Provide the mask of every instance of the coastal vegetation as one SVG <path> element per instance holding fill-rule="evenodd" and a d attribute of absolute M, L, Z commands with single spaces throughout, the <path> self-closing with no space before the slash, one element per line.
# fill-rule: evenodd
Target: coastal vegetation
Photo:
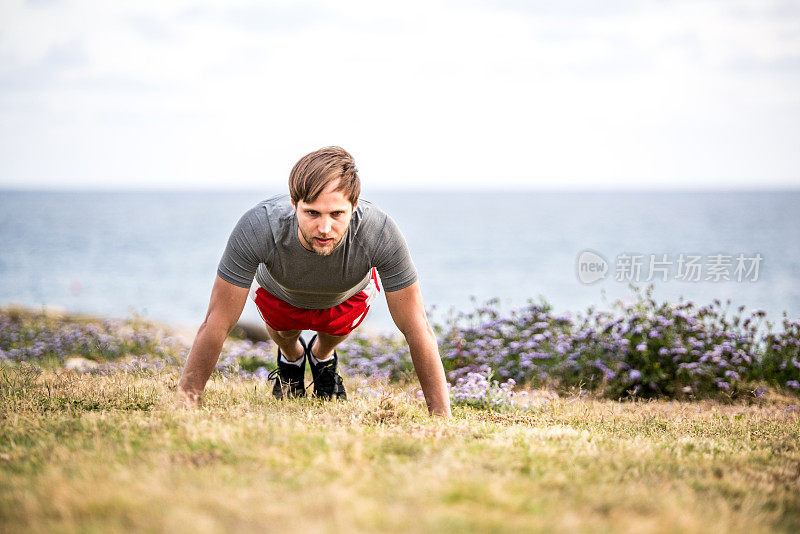
<path fill-rule="evenodd" d="M 726 310 L 726 304 L 656 303 L 645 290 L 634 305 L 572 316 L 553 314 L 545 302 L 504 313 L 494 301 L 467 313 L 454 313 L 436 327 L 453 401 L 452 419 L 429 418 L 404 342 L 395 336 L 356 334 L 340 351 L 349 401 L 329 403 L 310 398 L 277 402 L 266 378 L 275 362 L 273 344 L 229 338 L 198 410 L 175 409 L 174 394 L 191 337 L 140 319 L 112 320 L 7 307 L 0 310 L 0 524 L 6 532 L 237 531 L 285 530 L 443 532 L 485 531 L 638 532 L 792 532 L 800 529 L 800 417 L 798 413 L 798 323 L 785 316 L 778 330 L 760 311 Z"/>

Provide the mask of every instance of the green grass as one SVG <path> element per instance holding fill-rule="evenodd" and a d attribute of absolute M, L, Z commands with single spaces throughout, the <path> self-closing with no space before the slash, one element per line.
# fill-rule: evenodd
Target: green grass
<path fill-rule="evenodd" d="M 413 394 L 416 385 L 370 384 L 383 395 L 358 396 L 356 379 L 345 380 L 352 400 L 345 403 L 324 403 L 310 399 L 277 403 L 267 383 L 215 377 L 209 382 L 204 408 L 188 412 L 172 407 L 178 370 L 172 367 L 160 373 L 91 376 L 56 370 L 23 367 L 0 369 L 0 532 L 223 532 L 304 531 L 491 532 L 498 531 L 585 532 L 797 532 L 800 528 L 800 433 L 797 411 L 789 407 L 796 399 L 769 394 L 751 404 L 654 402 L 622 403 L 567 397 L 540 403 L 535 410 L 498 413 L 456 406 L 452 420 L 431 419 Z"/>

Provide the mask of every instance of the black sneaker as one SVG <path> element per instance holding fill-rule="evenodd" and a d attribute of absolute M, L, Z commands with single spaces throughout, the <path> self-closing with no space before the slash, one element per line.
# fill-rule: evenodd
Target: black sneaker
<path fill-rule="evenodd" d="M 308 344 L 306 354 L 312 375 L 315 395 L 320 398 L 327 400 L 336 399 L 346 400 L 346 392 L 342 381 L 342 377 L 337 373 L 338 356 L 335 350 L 331 359 L 321 362 L 316 366 L 311 359 L 311 349 L 317 337 L 316 334 Z"/>
<path fill-rule="evenodd" d="M 304 350 L 302 358 L 302 362 L 299 366 L 292 364 L 282 362 L 280 348 L 278 349 L 277 368 L 268 375 L 268 380 L 274 380 L 273 392 L 273 396 L 279 399 L 305 396 L 305 386 L 304 382 L 305 366 L 307 348 L 302 336 L 299 340 Z"/>

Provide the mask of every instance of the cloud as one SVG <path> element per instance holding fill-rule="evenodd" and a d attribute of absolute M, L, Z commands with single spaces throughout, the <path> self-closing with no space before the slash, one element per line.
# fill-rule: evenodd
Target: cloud
<path fill-rule="evenodd" d="M 188 8 L 179 15 L 178 19 L 183 20 L 211 22 L 223 22 L 244 30 L 256 32 L 290 32 L 310 27 L 316 24 L 333 18 L 334 13 L 322 7 L 308 4 L 270 5 L 257 3 L 222 7 L 205 6 Z"/>
<path fill-rule="evenodd" d="M 61 84 L 63 80 L 63 74 L 76 67 L 87 65 L 87 57 L 82 42 L 75 40 L 68 43 L 52 45 L 40 60 L 32 64 L 6 68 L 0 70 L 0 91 L 38 91 L 52 89 Z"/>
<path fill-rule="evenodd" d="M 88 0 L 80 6 L 62 3 L 35 9 L 20 2 L 0 3 L 0 176 L 42 177 L 93 183 L 257 185 L 285 174 L 287 165 L 312 148 L 337 143 L 354 152 L 374 183 L 436 186 L 690 184 L 768 178 L 785 181 L 800 178 L 796 143 L 800 138 L 800 80 L 795 76 L 800 50 L 796 19 L 779 18 L 790 6 L 783 2 L 724 0 L 616 2 L 464 2 L 410 0 L 400 8 L 364 0 L 293 3 L 210 0 L 200 5 L 193 1 L 118 3 Z M 399 152 L 415 155 L 413 174 L 395 163 Z"/>
<path fill-rule="evenodd" d="M 161 22 L 153 17 L 143 16 L 136 16 L 129 19 L 131 27 L 141 36 L 145 38 L 160 41 L 164 41 L 172 39 L 174 35 L 167 24 Z"/>
<path fill-rule="evenodd" d="M 800 77 L 800 55 L 795 56 L 789 56 L 772 59 L 766 59 L 758 57 L 739 57 L 728 62 L 728 67 L 732 70 L 750 74 L 767 73 L 790 74 Z"/>
<path fill-rule="evenodd" d="M 84 65 L 87 61 L 87 57 L 85 52 L 83 43 L 77 40 L 74 40 L 68 43 L 55 45 L 50 48 L 44 56 L 41 63 L 43 67 L 55 70 L 60 70 L 78 65 Z"/>
<path fill-rule="evenodd" d="M 61 0 L 26 0 L 25 4 L 34 7 L 46 7 L 55 5 L 61 3 Z"/>
<path fill-rule="evenodd" d="M 643 4 L 635 0 L 610 0 L 606 1 L 588 0 L 562 0 L 554 2 L 547 0 L 484 0 L 479 3 L 489 8 L 503 9 L 531 15 L 548 17 L 576 19 L 618 16 L 628 14 L 637 10 Z"/>
<path fill-rule="evenodd" d="M 781 0 L 777 1 L 757 1 L 746 1 L 732 2 L 728 7 L 730 14 L 738 18 L 751 21 L 755 18 L 774 20 L 800 19 L 800 6 L 797 2 Z"/>

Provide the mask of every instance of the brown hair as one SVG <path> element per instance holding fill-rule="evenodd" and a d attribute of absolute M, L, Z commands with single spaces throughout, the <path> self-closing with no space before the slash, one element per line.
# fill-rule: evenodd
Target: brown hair
<path fill-rule="evenodd" d="M 295 204 L 301 200 L 308 203 L 315 201 L 329 183 L 341 179 L 336 191 L 342 191 L 344 195 L 355 206 L 360 194 L 360 182 L 355 164 L 351 155 L 339 146 L 329 146 L 305 155 L 294 165 L 289 178 L 289 187 L 291 199 Z"/>

